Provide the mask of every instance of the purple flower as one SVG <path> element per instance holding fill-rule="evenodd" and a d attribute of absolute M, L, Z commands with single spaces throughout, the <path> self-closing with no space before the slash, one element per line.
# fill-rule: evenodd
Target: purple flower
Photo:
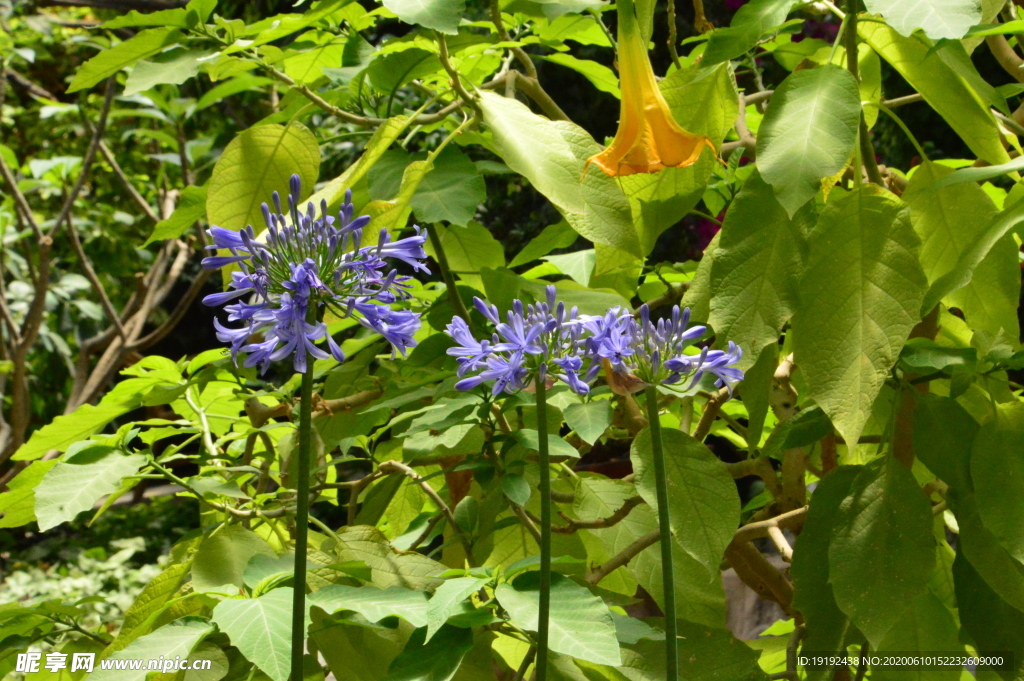
<path fill-rule="evenodd" d="M 245 324 L 235 330 L 215 321 L 218 339 L 229 344 L 236 364 L 240 353 L 247 354 L 243 365 L 266 371 L 271 363 L 291 356 L 294 370 L 302 373 L 309 367 L 308 358 L 345 360 L 345 356 L 320 318 L 325 307 L 340 317 L 354 316 L 360 324 L 382 335 L 401 354 L 417 344 L 414 338 L 420 327 L 419 314 L 391 306 L 409 298 L 410 278 L 389 267 L 386 260 L 398 260 L 418 271 L 426 272 L 424 244 L 426 239 L 417 226 L 415 235 L 392 242 L 387 230 L 381 230 L 377 246 L 361 247 L 363 231 L 371 221 L 368 216 L 355 217 L 349 190 L 337 217 L 328 215 L 326 201 L 321 201 L 319 217 L 313 203 L 308 203 L 304 214 L 299 208 L 301 181 L 296 174 L 289 181 L 288 216 L 283 213 L 279 194 L 272 193 L 273 210 L 264 202 L 262 210 L 266 227 L 266 243 L 259 242 L 252 226 L 236 231 L 214 226 L 207 231 L 214 243 L 207 248 L 228 251 L 202 260 L 208 270 L 236 264 L 241 270 L 233 272 L 227 291 L 206 296 L 203 302 L 213 307 L 227 304 L 228 320 Z M 318 346 L 325 342 L 326 351 Z"/>
<path fill-rule="evenodd" d="M 550 373 L 551 378 L 561 379 L 577 394 L 588 394 L 589 388 L 586 382 L 589 372 L 580 377 L 584 366 L 582 334 L 585 327 L 575 308 L 566 311 L 564 305 L 556 301 L 556 288 L 548 285 L 544 302 L 524 306 L 520 300 L 514 301 L 503 323 L 496 307 L 478 298 L 474 298 L 474 306 L 496 329 L 493 339 L 478 341 L 473 335 L 466 321 L 456 316 L 445 330 L 458 344 L 446 352 L 457 359 L 459 377 L 463 377 L 455 386 L 462 391 L 472 389 L 487 381 L 494 381 L 493 394 L 516 392 L 535 380 L 549 380 L 549 365 L 557 366 L 562 371 Z M 476 376 L 465 376 L 478 371 Z"/>

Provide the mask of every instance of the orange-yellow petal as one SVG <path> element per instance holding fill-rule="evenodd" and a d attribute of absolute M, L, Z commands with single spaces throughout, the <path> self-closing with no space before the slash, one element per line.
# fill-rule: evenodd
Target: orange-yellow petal
<path fill-rule="evenodd" d="M 707 137 L 687 132 L 675 121 L 656 81 L 644 41 L 640 33 L 629 3 L 620 3 L 619 55 L 620 87 L 622 94 L 619 125 L 615 137 L 606 149 L 588 159 L 588 164 L 593 163 L 611 177 L 642 173 L 654 173 L 669 167 L 686 167 L 697 162 L 706 145 L 714 151 L 714 146 Z"/>

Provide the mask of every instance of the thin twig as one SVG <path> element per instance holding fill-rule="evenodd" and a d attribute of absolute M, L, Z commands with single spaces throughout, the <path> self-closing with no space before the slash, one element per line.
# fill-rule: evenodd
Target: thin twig
<path fill-rule="evenodd" d="M 86 277 L 90 282 L 98 296 L 105 311 L 123 341 L 127 342 L 127 336 L 119 314 L 114 307 L 102 283 L 99 279 L 84 249 L 70 214 L 67 215 L 66 223 L 72 247 L 79 259 Z"/>
<path fill-rule="evenodd" d="M 464 548 L 467 560 L 471 567 L 476 567 L 477 563 L 473 554 L 471 539 L 457 523 L 451 510 L 434 489 L 412 468 L 402 463 L 392 460 L 380 464 L 378 470 L 385 474 L 395 472 L 400 473 L 408 477 L 421 488 L 445 516 L 458 536 Z"/>
<path fill-rule="evenodd" d="M 602 565 L 588 572 L 585 578 L 589 584 L 595 585 L 615 570 L 626 565 L 637 555 L 645 549 L 660 541 L 660 531 L 656 530 L 636 540 L 625 549 Z"/>

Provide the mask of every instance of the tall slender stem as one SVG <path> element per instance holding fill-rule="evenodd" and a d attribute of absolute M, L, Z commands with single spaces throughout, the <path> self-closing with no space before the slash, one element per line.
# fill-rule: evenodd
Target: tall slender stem
<path fill-rule="evenodd" d="M 546 681 L 547 673 L 551 577 L 551 530 L 552 524 L 551 511 L 550 468 L 547 425 L 546 398 L 546 378 L 542 376 L 536 382 L 536 397 L 540 478 L 539 490 L 541 506 L 540 579 L 540 591 L 536 667 L 536 681 Z"/>
<path fill-rule="evenodd" d="M 435 226 L 428 222 L 426 227 L 431 244 L 435 253 L 435 258 L 441 271 L 448 295 L 456 315 L 462 317 L 467 323 L 471 325 L 471 317 L 459 293 L 444 250 Z"/>
<path fill-rule="evenodd" d="M 305 644 L 305 599 L 309 496 L 309 487 L 312 426 L 312 389 L 314 366 L 313 358 L 308 356 L 308 367 L 302 378 L 300 404 L 299 441 L 296 490 L 297 500 L 295 539 L 294 590 L 292 620 L 292 646 L 291 681 L 303 681 L 303 660 Z"/>
<path fill-rule="evenodd" d="M 672 544 L 673 544 L 670 521 L 667 478 L 656 388 L 649 385 L 646 389 L 646 399 L 654 462 L 663 580 L 664 606 L 666 634 L 666 681 L 677 681 L 678 677 L 677 623 Z"/>

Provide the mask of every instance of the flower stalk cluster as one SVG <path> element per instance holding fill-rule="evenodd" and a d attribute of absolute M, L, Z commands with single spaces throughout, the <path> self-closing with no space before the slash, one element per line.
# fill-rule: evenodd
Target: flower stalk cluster
<path fill-rule="evenodd" d="M 408 297 L 410 277 L 400 275 L 386 260 L 400 260 L 416 271 L 429 272 L 425 264 L 424 237 L 416 227 L 416 235 L 393 241 L 385 228 L 380 231 L 376 244 L 363 246 L 364 232 L 370 222 L 369 216 L 355 217 L 349 190 L 337 217 L 328 214 L 326 201 L 322 201 L 318 211 L 310 201 L 304 212 L 300 210 L 301 181 L 297 175 L 291 176 L 286 216 L 278 192 L 273 192 L 273 210 L 265 203 L 261 204 L 266 227 L 265 242 L 258 240 L 252 226 L 236 231 L 214 226 L 208 232 L 214 243 L 207 248 L 225 250 L 229 255 L 215 255 L 203 259 L 203 266 L 209 270 L 237 264 L 227 291 L 206 296 L 203 301 L 207 306 L 225 305 L 229 322 L 242 322 L 241 327 L 231 328 L 215 320 L 218 339 L 230 345 L 234 361 L 244 352 L 244 365 L 266 371 L 271 363 L 291 356 L 295 372 L 305 373 L 308 358 L 345 360 L 344 354 L 321 319 L 323 310 L 331 310 L 337 317 L 352 317 L 390 342 L 394 350 L 403 354 L 417 343 L 413 337 L 420 327 L 419 314 L 392 305 Z M 324 341 L 327 351 L 317 345 Z"/>
<path fill-rule="evenodd" d="M 548 285 L 544 302 L 527 305 L 515 299 L 503 322 L 496 307 L 476 297 L 475 308 L 495 327 L 491 339 L 478 340 L 472 333 L 467 320 L 455 316 L 446 330 L 457 344 L 446 352 L 457 360 L 458 389 L 469 390 L 492 381 L 491 396 L 533 389 L 537 406 L 540 514 L 540 584 L 536 668 L 538 681 L 546 681 L 547 673 L 551 569 L 551 531 L 550 464 L 546 418 L 546 396 L 549 385 L 560 379 L 579 395 L 586 395 L 602 367 L 606 368 L 606 379 L 614 391 L 625 395 L 645 389 L 655 468 L 665 598 L 667 678 L 674 681 L 678 678 L 677 630 L 671 532 L 666 471 L 657 400 L 657 385 L 685 384 L 684 392 L 693 393 L 706 377 L 714 376 L 716 385 L 729 387 L 730 392 L 744 374 L 734 366 L 742 356 L 740 348 L 730 341 L 727 350 L 691 349 L 707 330 L 703 325 L 689 326 L 690 311 L 674 307 L 669 318 L 651 321 L 649 307 L 642 305 L 638 318 L 617 307 L 600 316 L 584 316 L 556 301 L 556 287 Z"/>

